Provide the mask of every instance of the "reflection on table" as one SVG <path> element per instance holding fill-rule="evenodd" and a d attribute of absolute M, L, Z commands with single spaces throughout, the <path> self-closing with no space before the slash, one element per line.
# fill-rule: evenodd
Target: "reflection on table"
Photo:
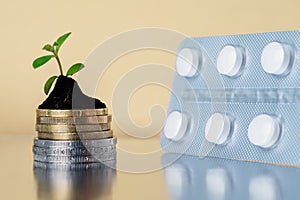
<path fill-rule="evenodd" d="M 115 161 L 109 161 L 111 162 L 104 163 L 65 165 L 66 166 L 61 165 L 47 164 L 36 162 L 34 164 L 34 173 L 37 189 L 37 198 L 43 200 L 41 199 L 57 200 L 61 199 L 78 200 L 84 199 L 85 200 L 96 199 L 100 199 L 111 196 L 111 188 L 114 180 L 115 174 Z"/>
<path fill-rule="evenodd" d="M 300 189 L 298 188 L 300 184 L 300 169 L 296 168 L 255 163 L 220 159 L 214 158 L 206 158 L 202 159 L 197 157 L 189 156 L 183 156 L 172 164 L 164 169 L 165 180 L 168 187 L 171 199 L 186 199 L 223 200 L 285 200 L 290 199 L 292 200 L 300 198 Z M 161 163 L 163 166 L 179 155 L 173 154 L 164 154 L 161 159 Z"/>

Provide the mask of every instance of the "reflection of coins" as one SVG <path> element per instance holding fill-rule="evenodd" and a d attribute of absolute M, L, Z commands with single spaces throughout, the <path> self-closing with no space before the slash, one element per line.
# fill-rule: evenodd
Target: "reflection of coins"
<path fill-rule="evenodd" d="M 116 154 L 114 153 L 109 153 L 107 154 L 97 155 L 97 157 L 91 156 L 47 156 L 34 154 L 34 161 L 40 162 L 53 163 L 93 163 L 101 161 L 115 160 Z"/>
<path fill-rule="evenodd" d="M 48 140 L 44 140 L 36 138 L 34 140 L 34 145 L 36 146 L 45 148 L 50 147 L 84 147 L 88 148 L 95 147 L 100 147 L 107 146 L 116 145 L 117 141 L 117 139 L 115 138 L 111 138 L 96 140 L 76 140 L 62 141 Z"/>
<path fill-rule="evenodd" d="M 33 171 L 36 184 L 37 195 L 37 199 L 68 199 L 72 200 L 79 199 L 85 199 L 89 200 L 93 199 L 107 199 L 108 195 L 112 192 L 112 187 L 115 180 L 116 172 L 115 168 L 116 162 L 114 159 L 109 161 L 104 161 L 100 163 L 65 163 L 61 164 L 53 163 L 34 162 L 34 169 Z"/>
<path fill-rule="evenodd" d="M 116 152 L 115 145 L 110 145 L 112 146 L 94 147 L 92 147 L 88 149 L 87 149 L 83 147 L 76 148 L 62 147 L 49 147 L 45 148 L 36 146 L 33 147 L 33 150 L 34 154 L 38 155 L 51 156 L 81 156 L 100 155 L 100 156 L 104 154 L 111 154 Z"/>
<path fill-rule="evenodd" d="M 81 133 L 46 133 L 40 132 L 38 133 L 38 137 L 39 139 L 56 140 L 87 140 L 102 139 L 109 138 L 113 136 L 113 132 L 110 130 L 106 131 L 93 132 Z"/>
<path fill-rule="evenodd" d="M 86 132 L 93 132 L 109 130 L 110 128 L 110 124 L 108 123 L 102 123 L 104 124 L 90 125 L 62 125 L 36 124 L 36 131 L 44 133 L 67 133 Z"/>
<path fill-rule="evenodd" d="M 37 124 L 95 124 L 104 123 L 108 123 L 112 121 L 112 116 L 110 115 L 103 115 L 101 116 L 97 116 L 79 117 L 37 117 Z"/>
<path fill-rule="evenodd" d="M 103 108 L 101 109 L 91 109 L 73 110 L 59 110 L 37 109 L 36 111 L 37 117 L 43 116 L 48 117 L 73 117 L 71 116 L 78 117 L 90 116 L 107 115 L 108 113 L 108 112 L 107 108 Z"/>

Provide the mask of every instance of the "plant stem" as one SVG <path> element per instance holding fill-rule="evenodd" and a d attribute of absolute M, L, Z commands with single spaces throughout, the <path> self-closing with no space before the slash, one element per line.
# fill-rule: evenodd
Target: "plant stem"
<path fill-rule="evenodd" d="M 60 74 L 63 75 L 63 72 L 61 63 L 59 57 L 56 55 L 55 57 L 57 61 L 59 66 Z"/>
<path fill-rule="evenodd" d="M 53 55 L 54 53 L 55 58 L 57 61 L 59 66 L 60 74 L 63 75 L 63 71 L 61 63 L 59 58 L 56 52 L 55 51 L 54 49 L 53 51 Z"/>

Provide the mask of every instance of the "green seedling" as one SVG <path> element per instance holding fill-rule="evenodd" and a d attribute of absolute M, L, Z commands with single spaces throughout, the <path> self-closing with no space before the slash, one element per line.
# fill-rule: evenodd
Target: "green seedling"
<path fill-rule="evenodd" d="M 70 36 L 71 32 L 69 32 L 59 37 L 53 44 L 54 45 L 48 44 L 44 45 L 42 49 L 46 51 L 52 53 L 49 55 L 42 56 L 34 60 L 32 64 L 33 68 L 36 69 L 42 66 L 48 62 L 52 59 L 55 58 L 58 64 L 60 75 L 64 76 L 62 65 L 60 59 L 58 55 L 60 49 L 62 45 L 69 36 Z M 65 76 L 71 76 L 81 70 L 85 66 L 81 63 L 76 63 L 71 66 L 68 70 Z M 44 91 L 47 96 L 53 84 L 58 77 L 59 76 L 51 76 L 46 82 L 44 86 Z"/>

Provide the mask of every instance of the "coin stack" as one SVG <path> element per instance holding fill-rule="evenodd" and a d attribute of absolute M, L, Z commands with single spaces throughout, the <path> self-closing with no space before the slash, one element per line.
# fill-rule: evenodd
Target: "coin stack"
<path fill-rule="evenodd" d="M 34 139 L 34 144 L 33 148 L 34 156 L 34 161 L 46 163 L 66 164 L 89 163 L 101 162 L 103 161 L 114 160 L 116 156 L 116 138 L 113 137 L 113 133 L 111 127 L 112 116 L 108 114 L 107 108 L 101 109 L 66 110 L 55 110 L 37 109 L 36 130 L 38 133 L 38 137 Z"/>

